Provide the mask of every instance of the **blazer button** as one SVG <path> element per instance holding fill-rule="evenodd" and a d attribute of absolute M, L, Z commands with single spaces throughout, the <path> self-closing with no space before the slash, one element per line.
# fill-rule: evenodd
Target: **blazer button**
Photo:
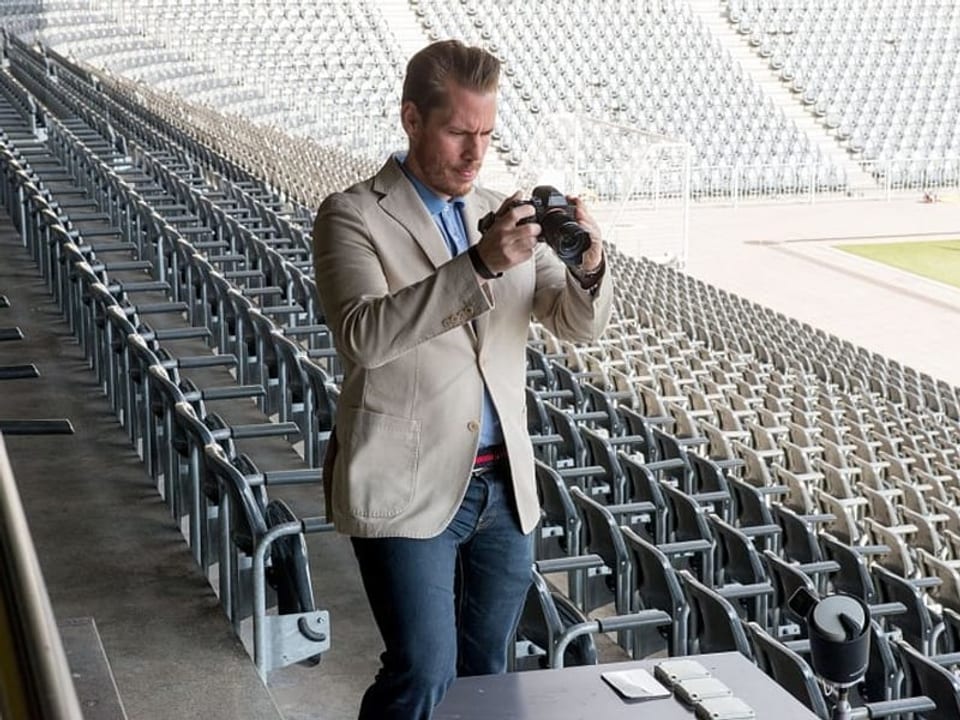
<path fill-rule="evenodd" d="M 479 431 L 480 427 L 479 423 L 472 420 L 468 422 L 467 427 L 470 432 L 474 433 Z"/>

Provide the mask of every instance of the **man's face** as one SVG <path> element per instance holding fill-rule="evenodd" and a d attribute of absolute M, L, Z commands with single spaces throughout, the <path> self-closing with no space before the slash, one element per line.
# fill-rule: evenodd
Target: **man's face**
<path fill-rule="evenodd" d="M 480 93 L 465 89 L 450 80 L 446 106 L 433 109 L 425 119 L 412 102 L 405 102 L 401 110 L 403 125 L 409 139 L 409 150 L 406 162 L 410 171 L 431 190 L 446 198 L 463 195 L 469 192 L 479 171 L 493 131 L 496 115 L 496 92 Z"/>

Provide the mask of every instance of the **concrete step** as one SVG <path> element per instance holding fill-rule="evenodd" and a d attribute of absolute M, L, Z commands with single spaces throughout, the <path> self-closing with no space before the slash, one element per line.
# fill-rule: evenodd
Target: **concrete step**
<path fill-rule="evenodd" d="M 58 626 L 79 701 L 84 709 L 84 720 L 128 720 L 122 703 L 113 673 L 93 617 L 60 619 Z"/>
<path fill-rule="evenodd" d="M 701 19 L 705 26 L 730 54 L 734 60 L 783 111 L 786 117 L 794 122 L 823 153 L 825 157 L 845 171 L 849 184 L 854 187 L 870 187 L 876 184 L 875 180 L 861 169 L 858 163 L 853 160 L 832 134 L 799 100 L 787 87 L 770 67 L 767 61 L 759 56 L 749 45 L 747 39 L 737 33 L 726 17 L 723 6 L 716 0 L 690 0 L 691 8 Z"/>
<path fill-rule="evenodd" d="M 410 57 L 429 42 L 428 36 L 408 0 L 381 0 L 377 4 L 377 8 L 387 21 L 388 25 L 398 42 L 405 58 Z"/>

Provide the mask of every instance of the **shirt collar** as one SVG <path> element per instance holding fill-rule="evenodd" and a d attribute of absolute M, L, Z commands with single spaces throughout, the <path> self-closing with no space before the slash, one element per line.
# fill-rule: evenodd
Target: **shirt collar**
<path fill-rule="evenodd" d="M 405 175 L 413 185 L 418 195 L 431 215 L 438 215 L 449 205 L 460 211 L 464 205 L 464 198 L 461 196 L 453 197 L 449 202 L 437 194 L 418 179 L 409 169 L 406 164 L 407 152 L 398 152 L 394 156 Z"/>

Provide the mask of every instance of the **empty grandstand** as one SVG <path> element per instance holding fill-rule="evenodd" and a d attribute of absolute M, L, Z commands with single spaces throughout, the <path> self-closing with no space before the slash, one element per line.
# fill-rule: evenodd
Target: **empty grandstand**
<path fill-rule="evenodd" d="M 530 3 L 418 0 L 266 3 L 258 0 L 12 0 L 0 6 L 4 62 L 0 72 L 0 380 L 0 426 L 14 473 L 0 464 L 1 488 L 15 475 L 73 677 L 41 717 L 72 717 L 75 693 L 86 717 L 353 718 L 381 649 L 348 544 L 324 517 L 322 466 L 339 399 L 342 370 L 313 276 L 310 224 L 322 198 L 372 173 L 404 140 L 396 115 L 405 57 L 431 39 L 454 37 L 485 47 L 504 62 L 500 114 L 484 180 L 508 192 L 548 180 L 592 199 L 602 217 L 616 297 L 610 328 L 592 347 L 565 342 L 531 322 L 527 347 L 527 426 L 535 455 L 541 508 L 535 579 L 517 632 L 514 670 L 537 678 L 542 668 L 698 656 L 739 652 L 731 667 L 772 677 L 783 716 L 830 718 L 838 698 L 812 678 L 808 621 L 788 602 L 794 589 L 856 595 L 872 612 L 870 665 L 850 693 L 856 713 L 956 719 L 960 710 L 960 379 L 953 361 L 960 290 L 836 252 L 834 244 L 854 239 L 957 238 L 959 6 L 953 2 L 691 0 Z M 0 617 L 18 643 L 0 643 L 0 668 L 22 662 L 44 634 L 6 614 Z M 0 716 L 18 718 L 45 693 L 0 673 Z M 41 596 L 42 628 L 52 627 Z"/>

